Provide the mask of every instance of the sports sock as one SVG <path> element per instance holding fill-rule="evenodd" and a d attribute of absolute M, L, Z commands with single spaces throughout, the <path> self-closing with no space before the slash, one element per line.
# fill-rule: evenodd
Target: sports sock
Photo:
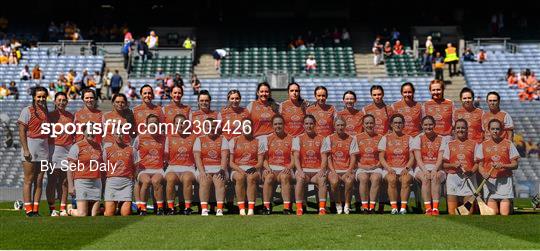
<path fill-rule="evenodd" d="M 270 202 L 264 202 L 264 206 L 266 209 L 270 209 L 270 205 L 271 206 Z"/>
<path fill-rule="evenodd" d="M 361 201 L 362 208 L 364 209 L 368 209 L 368 201 Z"/>
<path fill-rule="evenodd" d="M 290 210 L 291 208 L 291 203 L 288 201 L 284 201 L 283 206 L 284 209 Z"/>
<path fill-rule="evenodd" d="M 240 210 L 244 210 L 245 208 L 245 202 L 237 202 L 238 206 Z"/>
<path fill-rule="evenodd" d="M 398 207 L 397 206 L 397 202 L 395 201 L 391 201 L 390 204 L 391 204 L 391 208 L 393 209 L 397 209 Z"/>
<path fill-rule="evenodd" d="M 439 200 L 433 200 L 433 208 L 438 210 L 439 204 Z"/>
<path fill-rule="evenodd" d="M 427 201 L 429 202 L 424 202 L 425 209 L 426 211 L 432 209 L 431 204 L 431 202 Z"/>
<path fill-rule="evenodd" d="M 174 200 L 168 200 L 167 203 L 168 208 L 170 209 L 174 209 L 175 208 L 174 205 Z"/>
<path fill-rule="evenodd" d="M 248 209 L 254 209 L 255 205 L 255 202 L 248 202 Z"/>

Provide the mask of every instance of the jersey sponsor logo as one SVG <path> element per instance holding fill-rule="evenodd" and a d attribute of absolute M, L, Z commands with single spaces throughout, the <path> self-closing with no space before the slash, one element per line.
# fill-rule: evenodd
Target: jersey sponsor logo
<path fill-rule="evenodd" d="M 366 147 L 364 151 L 366 152 L 364 153 L 370 154 L 374 152 L 374 149 L 371 147 Z"/>
<path fill-rule="evenodd" d="M 339 158 L 343 158 L 345 154 L 341 151 L 338 151 L 334 153 L 335 156 Z"/>
<path fill-rule="evenodd" d="M 307 150 L 309 151 L 306 151 L 306 155 L 309 157 L 314 157 L 315 155 L 315 151 L 311 150 Z"/>
<path fill-rule="evenodd" d="M 208 156 L 213 159 L 216 159 L 217 157 L 218 156 L 216 151 L 215 150 L 211 150 L 208 152 Z"/>

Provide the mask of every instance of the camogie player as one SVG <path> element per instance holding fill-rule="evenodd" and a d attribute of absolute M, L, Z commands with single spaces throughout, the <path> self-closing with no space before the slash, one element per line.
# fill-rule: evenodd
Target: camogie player
<path fill-rule="evenodd" d="M 324 140 L 323 147 L 325 147 L 322 151 L 327 155 L 329 171 L 328 178 L 330 185 L 332 201 L 336 202 L 336 206 L 337 214 L 350 214 L 350 205 L 352 197 L 352 192 L 355 179 L 354 172 L 356 168 L 356 157 L 358 153 L 358 148 L 357 141 L 355 137 L 345 133 L 345 129 L 347 126 L 345 119 L 341 117 L 337 117 L 335 120 L 334 125 L 336 132 L 328 136 Z M 343 207 L 343 202 L 345 203 Z"/>
<path fill-rule="evenodd" d="M 317 86 L 314 91 L 314 95 L 316 99 L 316 103 L 313 104 L 306 109 L 306 114 L 312 115 L 317 123 L 315 129 L 316 134 L 325 137 L 333 133 L 334 131 L 334 119 L 336 116 L 336 111 L 334 106 L 326 104 L 328 93 L 326 87 L 322 86 Z M 305 126 L 305 119 L 304 124 Z"/>
<path fill-rule="evenodd" d="M 374 129 L 375 125 L 375 119 L 373 115 L 367 114 L 362 118 L 363 124 L 363 133 L 356 136 L 358 148 L 357 164 L 358 168 L 356 172 L 356 178 L 359 182 L 359 188 L 362 210 L 365 213 L 373 213 L 379 197 L 379 190 L 382 184 L 383 170 L 379 160 L 378 144 L 382 136 L 376 133 Z"/>
<path fill-rule="evenodd" d="M 483 113 L 482 119 L 483 129 L 485 133 L 485 140 L 490 138 L 491 134 L 488 130 L 488 122 L 492 120 L 492 119 L 496 119 L 503 122 L 502 134 L 501 137 L 508 139 L 512 141 L 514 133 L 513 132 L 514 128 L 514 124 L 512 119 L 510 115 L 506 112 L 500 109 L 500 95 L 496 92 L 489 92 L 486 97 L 486 101 L 490 110 Z"/>
<path fill-rule="evenodd" d="M 445 136 L 450 136 L 452 129 L 452 120 L 454 105 L 452 101 L 444 98 L 444 94 L 445 86 L 444 82 L 440 80 L 432 80 L 429 86 L 429 90 L 432 96 L 432 99 L 425 102 L 422 107 L 422 116 L 431 115 L 436 121 L 434 130 L 438 135 Z"/>
<path fill-rule="evenodd" d="M 520 156 L 515 146 L 509 139 L 503 138 L 503 133 L 504 127 L 502 122 L 496 119 L 492 119 L 488 124 L 488 131 L 490 134 L 490 139 L 482 142 L 476 150 L 475 158 L 478 163 L 480 173 L 487 181 L 483 188 L 485 198 L 489 207 L 493 209 L 496 214 L 509 215 L 511 211 L 511 202 L 514 197 L 513 179 L 512 178 L 513 174 L 512 171 L 518 168 L 518 161 Z"/>
<path fill-rule="evenodd" d="M 48 96 L 48 92 L 46 88 L 42 87 L 36 87 L 31 89 L 32 105 L 22 109 L 18 122 L 18 127 L 21 144 L 22 163 L 24 174 L 23 196 L 25 211 L 27 217 L 39 216 L 39 203 L 42 191 L 42 185 L 44 174 L 40 168 L 40 161 L 49 161 L 49 150 L 48 135 L 41 133 L 41 125 L 44 123 L 49 123 L 47 107 L 46 101 Z"/>
<path fill-rule="evenodd" d="M 136 149 L 140 159 L 138 166 L 137 180 L 140 186 L 139 197 L 141 199 L 140 210 L 140 215 L 144 216 L 147 214 L 146 205 L 148 198 L 149 187 L 152 186 L 153 190 L 153 196 L 157 205 L 156 215 L 164 215 L 163 194 L 163 186 L 165 174 L 163 170 L 165 161 L 164 158 L 165 136 L 158 133 L 153 132 L 154 128 L 159 128 L 159 117 L 153 114 L 149 114 L 146 120 L 146 132 L 141 132 L 134 141 L 133 146 Z"/>
<path fill-rule="evenodd" d="M 175 125 L 179 126 L 177 131 L 167 137 L 165 143 L 165 158 L 168 163 L 167 169 L 165 173 L 165 177 L 167 182 L 166 191 L 167 203 L 169 210 L 166 214 L 171 215 L 175 215 L 174 206 L 175 198 L 177 193 L 175 189 L 176 185 L 181 185 L 185 208 L 182 214 L 189 215 L 193 212 L 191 206 L 193 195 L 193 186 L 196 180 L 196 173 L 195 164 L 193 156 L 193 147 L 197 136 L 186 131 L 187 127 L 186 123 L 183 122 L 187 120 L 186 115 L 178 114 L 173 121 Z"/>
<path fill-rule="evenodd" d="M 135 125 L 139 131 L 139 124 L 145 124 L 147 119 L 148 115 L 153 114 L 159 117 L 160 121 L 164 121 L 164 117 L 162 108 L 158 105 L 153 104 L 152 102 L 154 98 L 154 92 L 151 86 L 146 84 L 141 87 L 140 92 L 142 103 L 133 109 L 133 113 L 135 120 Z"/>
<path fill-rule="evenodd" d="M 247 109 L 240 106 L 241 100 L 241 93 L 237 90 L 230 90 L 227 95 L 228 103 L 226 107 L 222 108 L 220 112 L 217 116 L 217 119 L 221 121 L 221 128 L 223 136 L 228 140 L 232 139 L 234 137 L 238 136 L 238 134 L 234 134 L 241 126 L 243 120 L 249 117 L 249 113 Z"/>
<path fill-rule="evenodd" d="M 425 210 L 426 210 L 425 215 L 439 215 L 439 204 L 441 183 L 445 181 L 445 174 L 442 169 L 443 153 L 445 142 L 443 137 L 434 132 L 435 120 L 433 117 L 428 115 L 422 119 L 422 126 L 423 132 L 414 138 L 411 148 L 413 150 L 416 162 L 415 174 L 414 175 L 416 179 L 420 181 L 421 185 L 421 191 L 424 202 Z"/>
<path fill-rule="evenodd" d="M 319 215 L 326 215 L 327 176 L 327 155 L 323 151 L 323 142 L 324 138 L 322 135 L 318 135 L 315 130 L 316 122 L 314 115 L 307 114 L 304 119 L 304 128 L 305 132 L 293 139 L 292 146 L 293 153 L 296 170 L 295 178 L 296 182 L 295 190 L 296 198 L 297 215 L 303 215 L 303 201 L 306 188 L 306 185 L 310 183 L 315 184 L 318 190 L 319 204 Z"/>
<path fill-rule="evenodd" d="M 303 123 L 303 119 L 306 113 L 308 102 L 301 97 L 300 85 L 294 82 L 289 84 L 287 88 L 289 99 L 282 102 L 279 108 L 279 114 L 283 115 L 284 123 L 284 132 L 288 135 L 295 137 L 300 134 L 304 132 Z"/>
<path fill-rule="evenodd" d="M 482 117 L 484 112 L 480 109 L 474 106 L 474 92 L 469 88 L 466 87 L 461 90 L 460 95 L 462 106 L 461 108 L 455 110 L 453 115 L 454 123 L 459 119 L 463 119 L 467 121 L 468 127 L 468 137 L 478 143 L 482 142 L 484 138 L 482 126 Z"/>
<path fill-rule="evenodd" d="M 415 101 L 414 97 L 415 89 L 413 84 L 409 82 L 405 82 L 401 87 L 401 91 L 402 99 L 396 102 L 391 105 L 392 111 L 403 115 L 405 119 L 405 124 L 403 130 L 405 134 L 415 137 L 419 134 L 421 129 L 422 111 L 422 105 L 416 101 Z"/>
<path fill-rule="evenodd" d="M 77 209 L 68 210 L 68 214 L 75 216 L 96 216 L 99 212 L 102 187 L 101 173 L 100 169 L 94 171 L 91 167 L 91 162 L 97 161 L 99 164 L 103 164 L 102 151 L 101 144 L 97 141 L 97 137 L 87 130 L 86 131 L 87 126 L 83 127 L 85 139 L 76 143 L 71 147 L 67 157 L 71 165 L 75 165 L 79 164 L 83 168 L 74 168 L 74 170 L 68 169 L 67 174 L 69 194 L 74 195 L 77 201 Z"/>
<path fill-rule="evenodd" d="M 292 145 L 293 137 L 285 132 L 284 129 L 285 120 L 281 115 L 277 114 L 272 119 L 272 124 L 274 129 L 274 133 L 268 136 L 265 141 L 266 145 L 266 159 L 264 163 L 263 180 L 264 184 L 263 189 L 263 202 L 269 205 L 273 195 L 275 182 L 279 182 L 281 186 L 281 190 L 283 201 L 283 214 L 287 215 L 291 214 L 291 191 L 292 177 L 294 165 L 293 158 Z M 270 214 L 270 211 L 265 211 L 265 213 Z"/>
<path fill-rule="evenodd" d="M 95 92 L 91 89 L 83 89 L 81 92 L 81 97 L 83 101 L 83 107 L 74 114 L 74 124 L 85 123 L 90 122 L 98 124 L 102 123 L 103 119 L 103 114 L 97 107 L 97 97 Z M 84 136 L 81 134 L 77 134 L 75 137 L 75 141 L 77 142 L 84 139 Z M 98 134 L 100 135 L 95 135 L 97 141 L 101 143 L 102 141 L 102 134 Z"/>
<path fill-rule="evenodd" d="M 119 130 L 118 126 L 122 127 L 120 128 L 129 127 L 125 124 L 129 124 L 130 129 L 128 134 L 123 135 L 125 142 L 131 142 L 131 137 L 136 137 L 136 133 L 135 122 L 132 111 L 129 109 L 128 100 L 124 94 L 120 93 L 120 94 L 113 95 L 112 100 L 113 107 L 112 111 L 108 112 L 103 115 L 103 119 L 102 123 L 104 128 L 105 138 L 104 136 L 103 143 L 104 147 L 108 147 L 114 143 L 113 130 L 118 131 Z"/>
<path fill-rule="evenodd" d="M 345 132 L 349 135 L 356 135 L 362 133 L 362 117 L 364 116 L 363 112 L 355 108 L 355 106 L 357 99 L 355 92 L 349 90 L 344 93 L 343 98 L 343 102 L 345 106 L 343 110 L 338 112 L 337 115 L 345 119 L 346 125 Z"/>
<path fill-rule="evenodd" d="M 163 107 L 163 114 L 165 118 L 165 123 L 173 123 L 177 114 L 182 114 L 185 118 L 189 118 L 189 114 L 191 113 L 191 107 L 182 103 L 181 101 L 184 93 L 183 87 L 179 85 L 174 85 L 171 91 L 171 102 Z M 174 133 L 172 132 L 168 132 L 168 136 Z"/>
<path fill-rule="evenodd" d="M 51 217 L 52 216 L 67 216 L 66 206 L 67 204 L 67 179 L 66 172 L 60 169 L 63 160 L 66 160 L 71 146 L 74 142 L 74 136 L 66 133 L 65 133 L 49 139 L 49 146 L 51 158 L 51 163 L 59 169 L 47 171 L 48 179 L 46 193 Z M 49 113 L 48 118 L 51 123 L 57 123 L 64 126 L 74 121 L 74 115 L 66 110 L 68 103 L 68 96 L 63 92 L 56 92 L 54 100 L 55 106 L 55 110 Z M 57 190 L 60 197 L 60 214 L 56 209 L 55 205 Z"/>
<path fill-rule="evenodd" d="M 454 215 L 460 199 L 465 199 L 469 196 L 472 196 L 476 187 L 476 173 L 478 169 L 478 165 L 475 161 L 474 156 L 475 150 L 477 146 L 477 142 L 468 138 L 468 122 L 464 119 L 457 119 L 454 124 L 454 130 L 456 138 L 444 145 L 443 157 L 444 161 L 443 166 L 447 174 L 446 183 L 448 213 Z"/>
<path fill-rule="evenodd" d="M 261 171 L 263 164 L 265 151 L 265 146 L 263 138 L 255 138 L 250 130 L 248 133 L 244 132 L 243 135 L 232 138 L 229 143 L 230 156 L 229 161 L 229 165 L 232 171 L 231 174 L 231 179 L 235 184 L 235 188 L 240 215 L 246 215 L 245 208 L 246 193 L 247 193 L 248 207 L 248 211 L 247 215 L 254 215 L 254 211 L 257 192 L 257 187 L 261 179 Z M 270 209 L 270 203 L 265 202 L 264 206 L 268 212 Z M 249 120 L 243 120 L 250 122 Z"/>
<path fill-rule="evenodd" d="M 391 214 L 407 214 L 407 205 L 410 192 L 410 186 L 413 180 L 413 173 L 412 169 L 414 162 L 414 156 L 411 147 L 413 139 L 412 136 L 404 134 L 403 129 L 405 120 L 402 114 L 393 114 L 390 119 L 391 132 L 381 138 L 378 146 L 380 163 L 386 171 L 385 178 L 388 185 L 388 194 L 391 206 L 392 207 Z M 398 212 L 398 204 L 397 206 L 398 196 L 401 201 L 401 208 Z"/>
<path fill-rule="evenodd" d="M 250 120 L 252 121 L 252 125 L 253 135 L 256 137 L 263 135 L 268 135 L 272 133 L 271 118 L 279 112 L 279 106 L 274 100 L 271 95 L 271 89 L 269 84 L 265 82 L 261 82 L 257 87 L 256 94 L 256 100 L 251 102 L 247 107 L 250 115 Z"/>
<path fill-rule="evenodd" d="M 370 89 L 370 94 L 374 103 L 372 103 L 363 107 L 362 112 L 364 114 L 372 114 L 375 118 L 375 132 L 380 135 L 383 135 L 387 133 L 389 128 L 389 118 L 392 114 L 392 110 L 391 107 L 387 106 L 383 100 L 384 96 L 384 90 L 382 86 L 378 85 L 373 85 Z"/>
<path fill-rule="evenodd" d="M 212 101 L 210 93 L 206 90 L 199 91 L 198 100 L 198 110 L 191 113 L 190 117 L 192 124 L 191 133 L 197 135 L 201 135 L 204 129 L 203 122 L 208 118 L 217 119 L 218 113 L 211 109 L 211 101 Z"/>
<path fill-rule="evenodd" d="M 204 124 L 205 130 L 209 130 L 209 134 L 202 135 L 196 139 L 193 148 L 193 153 L 195 162 L 198 172 L 198 181 L 200 185 L 199 189 L 201 204 L 201 216 L 209 216 L 208 204 L 210 197 L 210 193 L 212 186 L 214 187 L 217 204 L 216 216 L 223 216 L 223 205 L 225 197 L 226 186 L 226 182 L 228 174 L 228 158 L 229 152 L 228 141 L 222 136 L 217 124 L 212 118 L 206 119 Z"/>

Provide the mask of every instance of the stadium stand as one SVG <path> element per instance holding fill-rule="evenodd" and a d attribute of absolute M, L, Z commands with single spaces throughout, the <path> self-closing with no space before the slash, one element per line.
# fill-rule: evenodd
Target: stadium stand
<path fill-rule="evenodd" d="M 158 68 L 161 68 L 166 75 L 171 74 L 179 73 L 183 76 L 189 76 L 190 72 L 191 72 L 192 62 L 191 58 L 187 57 L 165 56 L 144 61 L 140 60 L 134 60 L 132 64 L 132 70 L 130 74 L 130 78 L 143 78 L 154 77 L 156 73 Z"/>
<path fill-rule="evenodd" d="M 402 55 L 394 55 L 387 59 L 386 59 L 385 63 L 387 71 L 389 77 L 411 77 L 432 76 L 434 73 L 422 71 L 419 61 L 406 54 Z"/>

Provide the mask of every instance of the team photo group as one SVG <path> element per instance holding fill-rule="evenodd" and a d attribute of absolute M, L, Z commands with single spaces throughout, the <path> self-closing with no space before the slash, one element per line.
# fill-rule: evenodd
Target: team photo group
<path fill-rule="evenodd" d="M 89 88 L 81 91 L 83 107 L 74 113 L 68 112 L 69 103 L 66 93 L 58 92 L 53 96 L 54 110 L 48 109 L 48 90 L 42 87 L 31 89 L 32 103 L 23 109 L 18 120 L 24 181 L 23 192 L 24 211 L 28 217 L 40 216 L 39 205 L 42 192 L 46 194 L 50 216 L 79 216 L 147 214 L 150 210 L 157 215 L 187 215 L 194 214 L 223 216 L 225 211 L 239 215 L 270 214 L 307 214 L 308 204 L 315 205 L 318 214 L 384 213 L 384 205 L 390 205 L 390 214 L 410 214 L 409 196 L 414 191 L 416 201 L 421 201 L 425 215 L 439 215 L 441 196 L 445 202 L 448 214 L 511 214 L 514 196 L 513 171 L 518 168 L 519 153 L 512 142 L 514 125 L 510 116 L 499 108 L 500 97 L 496 91 L 482 98 L 490 109 L 480 110 L 473 90 L 466 88 L 461 89 L 459 102 L 444 98 L 445 84 L 439 80 L 432 80 L 428 87 L 432 98 L 424 103 L 414 101 L 415 85 L 408 82 L 401 85 L 402 100 L 384 101 L 384 87 L 377 85 L 372 86 L 369 94 L 373 101 L 360 109 L 356 108 L 357 94 L 353 90 L 343 93 L 344 108 L 340 111 L 326 102 L 329 90 L 323 86 L 316 87 L 310 102 L 300 96 L 302 83 L 290 83 L 287 89 L 288 97 L 282 104 L 274 101 L 269 84 L 263 82 L 257 86 L 255 99 L 246 107 L 241 106 L 242 95 L 254 95 L 233 90 L 228 91 L 226 107 L 213 111 L 211 93 L 202 90 L 197 96 L 198 108 L 182 103 L 184 87 L 176 85 L 171 90 L 171 102 L 161 106 L 154 103 L 154 91 L 151 85 L 143 85 L 139 91 L 143 103 L 131 109 L 128 98 L 123 93 L 112 96 L 112 111 L 99 111 L 96 92 Z M 65 133 L 53 136 L 42 131 L 44 123 L 55 126 L 83 125 L 80 133 Z M 118 131 L 106 126 L 102 133 L 93 133 L 85 127 L 110 122 L 122 125 L 129 124 L 130 131 Z M 136 128 L 158 127 L 162 124 L 176 125 L 178 129 L 154 133 L 142 132 Z M 274 209 L 276 196 L 283 205 L 282 213 Z M 306 199 L 315 194 L 315 203 Z M 234 203 L 236 207 L 225 207 Z"/>

